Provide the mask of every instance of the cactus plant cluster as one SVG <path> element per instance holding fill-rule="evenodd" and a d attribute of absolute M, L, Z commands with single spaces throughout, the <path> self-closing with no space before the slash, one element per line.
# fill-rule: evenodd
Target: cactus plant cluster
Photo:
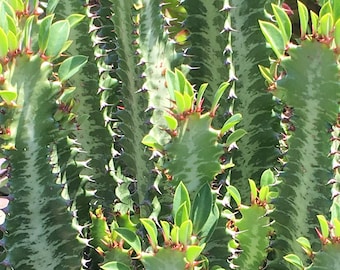
<path fill-rule="evenodd" d="M 92 270 L 165 269 L 250 269 L 338 269 L 340 246 L 339 105 L 340 2 L 335 0 L 311 1 L 235 0 L 123 0 L 51 0 L 46 2 L 35 0 L 0 0 L 0 140 L 1 148 L 0 193 L 1 269 L 88 269 Z"/>

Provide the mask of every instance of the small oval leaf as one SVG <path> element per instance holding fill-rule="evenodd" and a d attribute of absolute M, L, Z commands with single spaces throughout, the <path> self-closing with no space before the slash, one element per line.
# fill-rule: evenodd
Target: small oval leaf
<path fill-rule="evenodd" d="M 327 14 L 322 17 L 321 18 L 319 24 L 318 32 L 323 36 L 325 36 L 329 37 L 331 33 L 332 30 L 333 32 L 333 19 L 331 14 Z"/>
<path fill-rule="evenodd" d="M 273 172 L 269 169 L 266 170 L 262 173 L 260 183 L 261 187 L 266 186 L 267 186 L 271 185 L 275 183 L 275 177 Z"/>
<path fill-rule="evenodd" d="M 274 83 L 274 79 L 272 74 L 271 73 L 270 69 L 261 65 L 258 66 L 261 73 L 261 74 L 264 78 L 270 85 Z"/>
<path fill-rule="evenodd" d="M 322 235 L 324 238 L 328 238 L 329 234 L 329 228 L 328 223 L 326 219 L 323 215 L 317 215 L 318 220 L 320 225 Z"/>
<path fill-rule="evenodd" d="M 186 220 L 186 221 L 182 223 L 179 229 L 179 239 L 180 243 L 181 243 L 186 246 L 187 245 L 188 245 L 191 238 L 193 229 L 193 225 L 191 220 Z"/>
<path fill-rule="evenodd" d="M 80 55 L 76 55 L 78 56 L 74 56 L 70 57 L 63 61 L 59 68 L 58 73 L 60 81 L 63 82 L 70 78 L 71 77 L 75 74 L 87 63 L 88 57 L 86 56 Z"/>
<path fill-rule="evenodd" d="M 263 34 L 267 41 L 278 58 L 280 58 L 283 56 L 285 48 L 285 43 L 281 32 L 274 24 L 267 22 L 263 21 L 259 21 L 260 27 Z"/>
<path fill-rule="evenodd" d="M 169 129 L 173 131 L 176 130 L 177 126 L 178 126 L 178 122 L 176 118 L 171 115 L 164 115 L 164 117 L 167 123 Z"/>
<path fill-rule="evenodd" d="M 305 269 L 304 268 L 302 261 L 297 255 L 293 254 L 289 254 L 289 255 L 284 256 L 284 259 L 288 262 L 299 268 L 301 270 Z"/>
<path fill-rule="evenodd" d="M 257 197 L 257 188 L 254 180 L 248 179 L 251 193 L 251 203 L 254 203 Z"/>
<path fill-rule="evenodd" d="M 226 141 L 226 144 L 229 146 L 233 143 L 237 141 L 242 138 L 246 133 L 247 135 L 247 132 L 243 129 L 239 129 L 233 132 L 233 133 L 229 135 Z"/>
<path fill-rule="evenodd" d="M 72 27 L 79 23 L 85 16 L 81 14 L 72 14 L 66 18 L 70 25 L 70 27 Z"/>
<path fill-rule="evenodd" d="M 66 20 L 62 20 L 56 22 L 52 24 L 49 30 L 50 30 L 50 34 L 49 34 L 46 52 L 46 55 L 50 57 L 57 57 L 62 51 L 68 39 L 70 31 L 70 26 L 68 21 Z"/>
<path fill-rule="evenodd" d="M 17 95 L 17 93 L 13 91 L 5 90 L 0 90 L 0 97 L 3 99 L 6 104 L 11 104 L 15 99 L 16 101 Z"/>
<path fill-rule="evenodd" d="M 138 255 L 140 254 L 142 250 L 141 246 L 141 242 L 137 235 L 132 231 L 126 228 L 117 228 L 115 229 L 114 229 L 118 235 L 128 243 L 135 251 Z"/>
<path fill-rule="evenodd" d="M 298 11 L 300 20 L 300 24 L 301 38 L 302 38 L 306 35 L 307 31 L 309 16 L 307 7 L 302 3 L 303 2 L 298 1 Z"/>
<path fill-rule="evenodd" d="M 148 238 L 150 242 L 150 243 L 155 251 L 158 245 L 157 235 L 157 229 L 156 225 L 153 220 L 145 218 L 141 218 L 140 220 L 143 225 L 145 228 L 147 232 L 149 237 Z"/>
<path fill-rule="evenodd" d="M 188 262 L 192 264 L 195 260 L 200 255 L 203 250 L 205 246 L 206 245 L 201 245 L 203 246 L 191 246 L 187 247 L 186 254 L 186 258 Z"/>
<path fill-rule="evenodd" d="M 229 83 L 227 82 L 223 82 L 219 87 L 216 92 L 213 99 L 211 107 L 211 112 L 214 114 L 217 108 L 217 106 L 222 96 L 229 85 Z"/>
<path fill-rule="evenodd" d="M 226 133 L 228 131 L 232 128 L 242 120 L 242 115 L 238 113 L 233 115 L 224 123 L 224 124 L 220 132 L 222 134 Z"/>

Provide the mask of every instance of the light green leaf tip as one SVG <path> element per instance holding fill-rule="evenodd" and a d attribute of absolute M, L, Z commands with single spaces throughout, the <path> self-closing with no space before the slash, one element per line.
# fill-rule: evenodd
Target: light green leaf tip
<path fill-rule="evenodd" d="M 284 256 L 284 259 L 288 262 L 299 268 L 301 270 L 305 269 L 304 268 L 302 261 L 297 255 L 293 254 L 289 254 L 289 255 Z"/>

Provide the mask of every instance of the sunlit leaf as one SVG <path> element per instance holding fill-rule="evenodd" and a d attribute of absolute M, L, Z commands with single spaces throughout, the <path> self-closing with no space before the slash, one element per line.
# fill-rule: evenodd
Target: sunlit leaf
<path fill-rule="evenodd" d="M 267 41 L 278 58 L 280 58 L 283 56 L 285 48 L 285 44 L 284 39 L 280 30 L 274 24 L 264 21 L 259 21 L 260 27 L 263 34 Z"/>
<path fill-rule="evenodd" d="M 279 28 L 283 35 L 285 45 L 286 44 L 288 44 L 290 40 L 292 33 L 292 27 L 291 22 L 287 14 L 282 8 L 277 5 L 275 5 L 273 4 L 272 6 L 276 21 L 277 21 L 278 25 Z"/>
<path fill-rule="evenodd" d="M 63 82 L 67 80 L 79 71 L 87 62 L 88 57 L 81 55 L 78 55 L 70 57 L 63 61 L 59 68 L 58 73 L 60 81 Z"/>
<path fill-rule="evenodd" d="M 224 124 L 220 132 L 222 134 L 223 134 L 228 131 L 232 128 L 242 120 L 242 115 L 238 113 L 233 115 L 224 123 Z"/>
<path fill-rule="evenodd" d="M 157 229 L 156 225 L 153 220 L 144 218 L 139 219 L 145 228 L 147 232 L 149 237 L 148 238 L 152 247 L 155 249 L 158 245 L 157 234 L 158 236 Z"/>
<path fill-rule="evenodd" d="M 306 35 L 307 31 L 309 15 L 308 17 L 308 10 L 307 8 L 302 2 L 298 1 L 298 10 L 300 21 L 300 26 L 301 36 L 302 38 Z"/>
<path fill-rule="evenodd" d="M 142 250 L 141 247 L 141 243 L 137 235 L 132 231 L 126 228 L 117 228 L 115 230 L 119 236 L 123 239 L 134 249 L 137 254 L 140 254 Z"/>
<path fill-rule="evenodd" d="M 0 58 L 3 58 L 7 56 L 8 50 L 8 41 L 7 36 L 3 29 L 1 27 L 0 29 L 0 41 L 1 39 L 0 46 Z"/>
<path fill-rule="evenodd" d="M 297 267 L 301 270 L 305 269 L 304 268 L 302 260 L 296 255 L 294 254 L 290 254 L 285 256 L 284 255 L 284 259 L 290 263 Z"/>
<path fill-rule="evenodd" d="M 326 219 L 323 215 L 317 215 L 318 220 L 320 225 L 322 235 L 324 238 L 328 238 L 329 236 L 329 227 L 328 223 Z"/>

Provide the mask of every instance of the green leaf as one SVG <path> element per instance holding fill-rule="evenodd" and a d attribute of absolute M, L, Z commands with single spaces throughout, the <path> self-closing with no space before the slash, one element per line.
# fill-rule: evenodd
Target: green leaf
<path fill-rule="evenodd" d="M 315 12 L 311 11 L 310 14 L 311 14 L 312 30 L 313 35 L 317 35 L 316 34 L 318 30 L 318 22 L 319 18 L 317 14 Z"/>
<path fill-rule="evenodd" d="M 53 14 L 55 9 L 58 4 L 60 0 L 48 0 L 47 2 L 48 4 L 46 9 L 46 13 L 49 14 Z"/>
<path fill-rule="evenodd" d="M 8 25 L 8 30 L 12 32 L 13 32 L 14 35 L 18 34 L 17 33 L 17 28 L 16 23 L 18 23 L 14 20 L 15 19 L 11 17 L 7 14 L 6 13 L 6 17 Z"/>
<path fill-rule="evenodd" d="M 229 83 L 227 82 L 223 82 L 219 87 L 216 92 L 214 96 L 213 101 L 211 107 L 211 112 L 214 113 L 216 111 L 217 107 L 218 104 L 222 96 L 229 85 Z"/>
<path fill-rule="evenodd" d="M 11 31 L 9 31 L 7 35 L 8 41 L 8 47 L 9 51 L 13 51 L 12 52 L 19 48 L 18 44 L 18 40 L 15 34 Z"/>
<path fill-rule="evenodd" d="M 185 92 L 188 96 L 193 97 L 195 93 L 194 92 L 193 86 L 191 85 L 189 81 L 185 78 L 185 83 L 184 94 Z"/>
<path fill-rule="evenodd" d="M 248 133 L 243 129 L 239 129 L 233 132 L 233 133 L 229 135 L 226 141 L 226 145 L 230 146 L 231 144 L 236 142 L 240 139 L 246 134 Z"/>
<path fill-rule="evenodd" d="M 265 67 L 261 65 L 258 66 L 261 73 L 261 74 L 270 85 L 274 83 L 273 75 L 272 74 L 269 68 Z"/>
<path fill-rule="evenodd" d="M 285 43 L 280 30 L 273 24 L 265 21 L 259 21 L 260 27 L 263 34 L 265 38 L 278 58 L 280 58 L 283 56 L 285 49 Z"/>
<path fill-rule="evenodd" d="M 148 134 L 149 135 L 147 135 L 143 138 L 142 143 L 147 146 L 148 146 L 154 150 L 162 151 L 163 148 L 154 137 Z"/>
<path fill-rule="evenodd" d="M 175 98 L 176 110 L 178 114 L 182 114 L 185 110 L 185 102 L 183 94 L 178 91 L 175 90 L 174 92 Z"/>
<path fill-rule="evenodd" d="M 313 254 L 313 251 L 310 243 L 308 239 L 304 237 L 299 237 L 296 241 L 300 244 L 302 248 L 306 253 L 309 257 L 310 256 Z"/>
<path fill-rule="evenodd" d="M 59 68 L 58 72 L 59 78 L 61 82 L 65 82 L 67 80 L 79 71 L 86 63 L 89 57 L 81 55 L 76 55 L 78 56 L 74 56 L 70 57 L 63 61 Z"/>
<path fill-rule="evenodd" d="M 22 0 L 11 0 L 11 2 L 10 2 L 13 9 L 13 10 L 18 11 L 22 11 L 20 12 L 24 11 L 24 4 Z"/>
<path fill-rule="evenodd" d="M 28 17 L 28 18 L 25 23 L 24 32 L 23 44 L 26 49 L 31 49 L 31 37 L 32 25 L 35 18 L 35 16 L 31 15 L 33 16 Z"/>
<path fill-rule="evenodd" d="M 209 216 L 212 208 L 213 206 L 213 198 L 210 187 L 208 184 L 204 184 L 200 189 L 194 199 L 192 209 L 191 215 L 191 219 L 193 222 L 193 230 L 195 235 L 199 234 L 205 223 L 206 223 Z"/>
<path fill-rule="evenodd" d="M 184 182 L 180 182 L 177 187 L 175 191 L 173 202 L 173 206 L 172 211 L 173 216 L 175 217 L 180 207 L 184 204 L 186 204 L 186 209 L 190 211 L 191 205 L 189 194 L 187 189 L 183 183 Z"/>
<path fill-rule="evenodd" d="M 275 180 L 274 173 L 269 169 L 266 170 L 262 173 L 260 183 L 261 187 L 265 186 L 269 186 L 273 184 L 274 182 L 275 184 Z"/>
<path fill-rule="evenodd" d="M 17 96 L 17 93 L 13 91 L 5 90 L 0 90 L 0 97 L 4 100 L 6 104 L 11 104 L 12 101 L 16 100 Z"/>
<path fill-rule="evenodd" d="M 284 256 L 284 258 L 285 260 L 299 268 L 300 270 L 304 270 L 304 267 L 302 261 L 297 255 L 293 254 L 291 254 Z"/>
<path fill-rule="evenodd" d="M 319 24 L 318 32 L 323 36 L 330 36 L 330 34 L 333 29 L 333 19 L 331 14 L 327 14 L 322 17 L 321 18 Z"/>
<path fill-rule="evenodd" d="M 188 245 L 191 238 L 193 229 L 193 225 L 191 220 L 186 220 L 180 225 L 179 232 L 179 239 L 180 243 L 185 244 L 183 245 Z"/>
<path fill-rule="evenodd" d="M 284 39 L 284 43 L 287 45 L 289 43 L 292 33 L 292 26 L 289 18 L 286 12 L 280 7 L 278 5 L 272 4 L 273 11 L 280 30 Z"/>
<path fill-rule="evenodd" d="M 177 245 L 179 242 L 179 228 L 178 226 L 174 226 L 171 231 L 171 238 L 172 242 L 176 243 Z"/>
<path fill-rule="evenodd" d="M 332 14 L 332 7 L 330 1 L 326 1 L 328 2 L 325 2 L 325 4 L 323 4 L 320 10 L 319 15 L 320 18 L 326 15 L 327 14 Z"/>
<path fill-rule="evenodd" d="M 220 132 L 221 135 L 222 133 L 222 135 L 226 132 L 230 130 L 232 128 L 242 120 L 242 115 L 238 113 L 233 115 L 224 123 L 224 124 Z"/>
<path fill-rule="evenodd" d="M 46 51 L 46 55 L 50 57 L 56 57 L 62 52 L 65 45 L 68 39 L 70 31 L 70 26 L 68 21 L 66 20 L 61 20 L 61 21 L 54 22 L 50 28 L 50 32 Z"/>
<path fill-rule="evenodd" d="M 148 238 L 150 242 L 150 243 L 154 250 L 156 249 L 158 245 L 157 235 L 157 229 L 156 225 L 153 220 L 145 218 L 141 218 L 140 220 L 143 225 L 145 228 L 147 232 L 149 237 Z"/>
<path fill-rule="evenodd" d="M 193 105 L 193 96 L 188 95 L 190 94 L 184 93 L 183 97 L 184 99 L 184 111 L 190 111 L 192 109 Z"/>
<path fill-rule="evenodd" d="M 141 242 L 137 235 L 132 231 L 126 228 L 117 228 L 115 230 L 119 236 L 123 239 L 134 249 L 138 256 L 140 254 L 142 250 L 141 247 Z"/>
<path fill-rule="evenodd" d="M 261 202 L 263 202 L 267 201 L 267 197 L 269 193 L 269 186 L 262 186 L 259 192 L 259 198 Z"/>
<path fill-rule="evenodd" d="M 162 227 L 163 233 L 164 242 L 166 243 L 170 241 L 170 224 L 166 221 L 160 221 Z"/>
<path fill-rule="evenodd" d="M 257 188 L 254 180 L 250 179 L 248 179 L 251 193 L 251 202 L 254 203 L 256 198 L 257 198 Z"/>
<path fill-rule="evenodd" d="M 82 20 L 83 20 L 85 16 L 81 14 L 72 14 L 65 19 L 68 21 L 71 28 L 75 26 L 77 24 Z"/>
<path fill-rule="evenodd" d="M 334 235 L 336 237 L 340 237 L 340 223 L 339 219 L 335 218 L 332 221 L 333 227 L 334 225 L 333 229 Z"/>
<path fill-rule="evenodd" d="M 167 123 L 169 129 L 173 131 L 174 129 L 175 131 L 178 125 L 178 122 L 176 118 L 171 115 L 167 114 L 169 115 L 164 115 L 164 117 Z"/>
<path fill-rule="evenodd" d="M 241 205 L 241 197 L 239 192 L 236 187 L 235 187 L 231 185 L 230 184 L 227 188 L 227 190 L 230 195 L 235 201 L 238 207 Z"/>
<path fill-rule="evenodd" d="M 52 14 L 47 16 L 40 21 L 39 30 L 38 44 L 40 49 L 41 53 L 45 53 L 45 51 L 47 47 L 51 25 L 54 17 L 54 14 Z"/>
<path fill-rule="evenodd" d="M 5 11 L 10 17 L 15 18 L 16 16 L 15 10 L 13 6 L 13 3 L 15 6 L 16 2 L 8 1 L 3 1 L 1 2 L 0 3 L 1 4 L 3 4 L 3 7 Z"/>
<path fill-rule="evenodd" d="M 185 92 L 185 89 L 186 79 L 184 75 L 180 70 L 176 69 L 175 70 L 176 86 L 175 90 L 179 91 L 183 96 Z"/>
<path fill-rule="evenodd" d="M 178 209 L 175 214 L 174 218 L 174 222 L 176 226 L 181 226 L 182 223 L 188 220 L 189 220 L 189 208 L 188 210 L 187 205 L 185 201 Z"/>
<path fill-rule="evenodd" d="M 333 1 L 332 12 L 333 10 L 333 17 L 334 21 L 336 21 L 340 19 L 340 1 Z"/>
<path fill-rule="evenodd" d="M 328 238 L 329 236 L 329 227 L 328 223 L 326 219 L 323 215 L 317 215 L 317 219 L 318 218 L 321 229 L 322 236 L 325 238 Z"/>
<path fill-rule="evenodd" d="M 280 192 L 269 191 L 267 195 L 266 200 L 268 202 L 270 202 L 274 199 L 278 197 L 279 193 Z"/>
<path fill-rule="evenodd" d="M 1 39 L 0 46 L 0 58 L 5 58 L 7 56 L 8 50 L 8 39 L 6 34 L 2 28 L 0 28 L 0 41 Z"/>
<path fill-rule="evenodd" d="M 203 83 L 205 84 L 201 84 L 201 85 L 198 92 L 196 99 L 196 107 L 198 110 L 200 106 L 203 100 L 202 101 L 205 90 L 206 91 L 208 84 L 209 83 Z"/>
<path fill-rule="evenodd" d="M 119 262 L 109 262 L 101 266 L 101 269 L 106 270 L 131 270 L 129 269 L 131 268 L 126 265 Z"/>
<path fill-rule="evenodd" d="M 308 10 L 307 8 L 302 2 L 298 1 L 298 11 L 300 20 L 300 24 L 301 38 L 302 38 L 306 35 L 307 31 L 309 15 L 308 17 Z"/>
<path fill-rule="evenodd" d="M 186 258 L 188 262 L 192 264 L 195 260 L 200 255 L 203 250 L 205 246 L 206 245 L 202 245 L 200 246 L 188 246 L 186 252 Z"/>

